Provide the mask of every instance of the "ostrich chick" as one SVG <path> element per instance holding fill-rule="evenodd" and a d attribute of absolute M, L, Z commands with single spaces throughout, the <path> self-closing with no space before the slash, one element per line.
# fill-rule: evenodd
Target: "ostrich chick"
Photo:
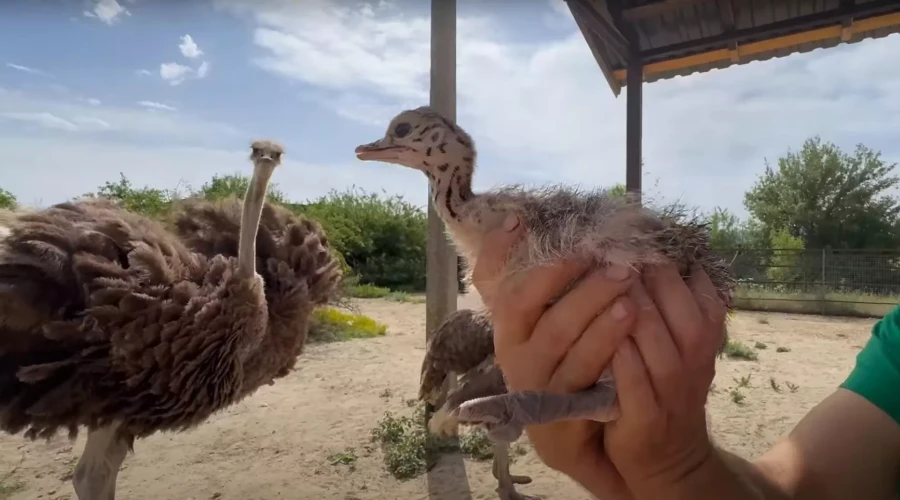
<path fill-rule="evenodd" d="M 358 159 L 393 163 L 422 171 L 429 180 L 430 194 L 451 238 L 472 268 L 485 234 L 501 225 L 508 213 L 515 213 L 526 229 L 526 236 L 511 249 L 500 276 L 565 259 L 591 260 L 598 266 L 619 265 L 641 270 L 642 266 L 675 262 L 684 278 L 688 277 L 693 266 L 697 265 L 709 275 L 726 307 L 731 310 L 734 281 L 726 262 L 711 253 L 707 229 L 697 224 L 682 221 L 679 217 L 645 208 L 631 196 L 615 196 L 604 190 L 586 191 L 563 186 L 529 190 L 518 185 L 474 194 L 471 186 L 475 167 L 476 151 L 471 137 L 456 124 L 428 106 L 401 112 L 391 120 L 383 138 L 355 148 Z M 567 395 L 538 392 L 513 392 L 471 400 L 460 406 L 456 413 L 460 421 L 486 425 L 494 438 L 517 436 L 525 425 L 549 423 L 558 420 L 584 418 L 605 422 L 617 418 L 618 410 L 614 382 L 607 372 L 595 386 L 580 393 Z"/>

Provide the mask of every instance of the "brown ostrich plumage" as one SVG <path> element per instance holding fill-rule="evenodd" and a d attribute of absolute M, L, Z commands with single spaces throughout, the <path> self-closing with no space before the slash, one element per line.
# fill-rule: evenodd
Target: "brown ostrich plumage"
<path fill-rule="evenodd" d="M 670 262 L 676 263 L 685 279 L 696 265 L 709 275 L 726 307 L 732 308 L 735 281 L 726 262 L 711 252 L 706 227 L 676 213 L 645 207 L 631 196 L 616 196 L 603 189 L 583 190 L 560 185 L 534 189 L 514 185 L 475 194 L 471 186 L 477 157 L 473 139 L 459 126 L 429 107 L 402 111 L 392 119 L 383 138 L 356 148 L 358 159 L 394 163 L 421 171 L 428 178 L 432 200 L 456 247 L 473 268 L 485 234 L 501 225 L 509 212 L 516 214 L 526 229 L 526 235 L 511 249 L 500 276 L 565 259 L 588 259 L 600 267 L 614 264 L 640 269 L 644 266 Z M 520 435 L 524 426 L 574 418 L 588 418 L 604 422 L 615 417 L 617 408 L 614 382 L 608 373 L 593 387 L 578 394 L 560 395 L 537 392 L 507 392 L 504 385 L 494 396 L 477 396 L 460 404 L 450 413 L 461 422 L 484 425 L 493 439 L 504 442 Z M 501 480 L 499 492 L 502 498 L 522 498 L 508 481 Z M 428 353 L 435 360 L 443 355 Z"/>
<path fill-rule="evenodd" d="M 299 219 L 281 229 L 274 226 L 280 219 L 263 217 L 263 238 L 257 235 L 267 184 L 284 151 L 275 143 L 257 142 L 252 147 L 254 173 L 243 205 L 232 204 L 239 226 L 232 234 L 238 243 L 232 254 L 197 251 L 159 223 L 124 210 L 109 200 L 89 199 L 55 205 L 44 210 L 7 214 L 0 218 L 9 232 L 0 241 L 0 429 L 9 433 L 23 432 L 30 438 L 48 437 L 65 428 L 73 439 L 82 425 L 88 429 L 88 440 L 72 480 L 80 500 L 113 500 L 117 473 L 134 440 L 158 432 L 190 429 L 290 369 L 289 353 L 300 352 L 295 339 L 283 353 L 285 328 L 298 327 L 298 335 L 305 338 L 307 316 L 314 303 L 330 295 L 340 271 L 324 249 L 324 238 L 317 226 Z M 272 243 L 259 253 L 253 242 L 260 239 Z M 266 271 L 255 272 L 261 261 Z"/>
<path fill-rule="evenodd" d="M 244 363 L 244 393 L 249 393 L 290 373 L 307 340 L 310 314 L 315 307 L 335 302 L 338 298 L 341 273 L 339 261 L 330 251 L 327 236 L 318 222 L 295 214 L 286 208 L 267 201 L 263 208 L 256 240 L 257 256 L 257 273 L 263 277 L 268 313 L 268 328 L 259 348 Z M 213 201 L 193 198 L 180 201 L 174 209 L 170 224 L 174 233 L 192 251 L 205 255 L 237 256 L 241 211 L 241 201 L 235 198 Z"/>

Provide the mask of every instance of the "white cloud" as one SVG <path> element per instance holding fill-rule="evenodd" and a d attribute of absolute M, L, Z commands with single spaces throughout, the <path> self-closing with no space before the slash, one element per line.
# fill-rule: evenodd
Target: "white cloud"
<path fill-rule="evenodd" d="M 129 11 L 115 0 L 97 0 L 93 5 L 92 9 L 83 12 L 84 16 L 98 19 L 106 24 L 111 25 L 117 22 L 122 15 L 130 15 Z"/>
<path fill-rule="evenodd" d="M 900 66 L 883 64 L 900 51 L 900 35 L 887 38 L 650 84 L 644 90 L 644 128 L 645 190 L 653 193 L 656 178 L 662 195 L 711 208 L 717 204 L 742 212 L 742 195 L 762 170 L 765 156 L 772 160 L 816 133 L 849 149 L 858 141 L 882 150 L 888 159 L 900 160 L 900 146 L 893 137 L 900 124 Z M 624 182 L 625 96 L 615 99 L 569 13 L 568 35 L 549 40 L 511 36 L 511 27 L 489 12 L 479 17 L 458 18 L 458 120 L 478 141 L 480 152 L 494 160 L 494 165 L 482 162 L 481 175 L 544 184 L 552 179 L 595 186 Z M 318 87 L 334 98 L 322 102 L 340 115 L 369 125 L 380 120 L 380 130 L 399 109 L 428 102 L 430 25 L 427 15 L 411 16 L 400 9 L 352 8 L 342 3 L 319 0 L 300 4 L 275 0 L 217 0 L 217 5 L 256 19 L 253 41 L 262 53 L 255 61 L 268 72 Z M 556 0 L 547 11 L 562 18 L 563 6 Z M 359 137 L 360 143 L 375 137 Z"/>
<path fill-rule="evenodd" d="M 179 49 L 182 55 L 187 58 L 194 59 L 199 57 L 204 53 L 199 48 L 190 35 L 187 34 L 181 37 L 182 42 L 179 46 Z"/>
<path fill-rule="evenodd" d="M 89 104 L 93 106 L 97 106 L 101 104 L 103 103 L 98 99 L 94 98 L 89 98 L 85 101 Z"/>
<path fill-rule="evenodd" d="M 139 101 L 136 103 L 140 106 L 152 109 L 168 111 L 177 111 L 177 108 L 162 103 L 151 101 Z"/>
<path fill-rule="evenodd" d="M 112 125 L 102 119 L 90 116 L 77 116 L 72 120 L 80 126 L 82 130 L 108 130 L 113 128 Z"/>
<path fill-rule="evenodd" d="M 26 128 L 25 132 L 33 131 L 34 125 L 47 129 L 102 134 L 114 132 L 119 136 L 126 136 L 130 139 L 200 144 L 239 140 L 247 134 L 228 125 L 202 119 L 187 113 L 149 113 L 143 108 L 83 104 L 77 100 L 56 99 L 30 93 L 9 90 L 0 94 L 0 125 L 4 126 L 3 133 L 8 135 L 7 126 L 17 123 L 33 127 Z"/>
<path fill-rule="evenodd" d="M 209 70 L 210 65 L 207 61 L 203 61 L 199 66 L 196 71 L 196 76 L 199 80 L 205 78 Z"/>
<path fill-rule="evenodd" d="M 41 70 L 26 66 L 7 62 L 6 65 L 8 67 L 19 71 L 35 75 L 44 76 L 50 76 L 49 74 Z"/>
<path fill-rule="evenodd" d="M 150 71 L 146 69 L 140 69 L 136 71 L 136 74 L 140 76 L 152 76 L 153 73 Z"/>
<path fill-rule="evenodd" d="M 46 128 L 70 131 L 78 131 L 79 127 L 73 122 L 47 112 L 33 112 L 29 113 L 23 112 L 4 112 L 0 114 L 0 118 L 35 124 Z"/>
<path fill-rule="evenodd" d="M 190 67 L 173 62 L 169 63 L 164 63 L 160 65 L 160 77 L 171 85 L 174 86 L 180 85 L 190 74 L 193 71 Z"/>

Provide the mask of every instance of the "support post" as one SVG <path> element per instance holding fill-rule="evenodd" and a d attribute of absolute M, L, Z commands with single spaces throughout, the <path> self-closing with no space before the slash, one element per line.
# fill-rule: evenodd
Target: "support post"
<path fill-rule="evenodd" d="M 643 79 L 643 63 L 636 55 L 632 55 L 627 66 L 626 81 L 626 190 L 635 194 L 640 200 L 642 188 L 642 101 Z"/>
<path fill-rule="evenodd" d="M 428 223 L 426 255 L 426 342 L 440 323 L 450 314 L 456 311 L 458 290 L 457 279 L 457 253 L 446 235 L 443 223 L 435 210 L 434 203 L 429 194 L 428 209 Z M 431 0 L 431 48 L 430 105 L 445 117 L 456 120 L 456 0 Z M 427 472 L 428 495 L 429 499 L 448 498 L 448 492 L 453 492 L 453 497 L 462 500 L 472 500 L 472 495 L 466 476 L 466 467 L 460 454 L 452 457 L 446 457 Z M 456 386 L 455 374 L 451 373 L 444 387 L 445 391 Z M 426 425 L 434 409 L 425 407 Z"/>
<path fill-rule="evenodd" d="M 446 235 L 443 223 L 434 208 L 434 201 L 429 195 L 428 208 L 428 236 L 426 252 L 426 339 L 430 338 L 432 331 L 450 314 L 456 311 L 457 303 L 457 255 Z M 431 0 L 431 50 L 430 105 L 437 111 L 452 120 L 456 120 L 456 0 Z"/>
<path fill-rule="evenodd" d="M 448 315 L 456 311 L 458 290 L 457 279 L 457 253 L 445 233 L 444 225 L 434 207 L 434 201 L 429 195 L 428 206 L 428 235 L 426 251 L 426 343 L 430 338 L 433 332 Z M 430 104 L 435 110 L 452 120 L 456 120 L 456 0 L 431 0 L 431 49 Z M 426 420 L 430 418 L 431 408 L 426 408 Z M 449 378 L 452 384 L 454 378 L 452 373 Z"/>

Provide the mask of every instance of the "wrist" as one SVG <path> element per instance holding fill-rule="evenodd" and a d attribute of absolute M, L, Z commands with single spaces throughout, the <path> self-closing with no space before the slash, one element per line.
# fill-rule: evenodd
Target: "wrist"
<path fill-rule="evenodd" d="M 762 500 L 757 490 L 748 484 L 741 475 L 728 466 L 727 462 L 719 451 L 710 446 L 704 457 L 694 465 L 673 477 L 663 477 L 641 482 L 644 484 L 636 485 L 632 489 L 635 499 L 672 500 L 709 500 L 727 498 L 731 500 Z"/>

